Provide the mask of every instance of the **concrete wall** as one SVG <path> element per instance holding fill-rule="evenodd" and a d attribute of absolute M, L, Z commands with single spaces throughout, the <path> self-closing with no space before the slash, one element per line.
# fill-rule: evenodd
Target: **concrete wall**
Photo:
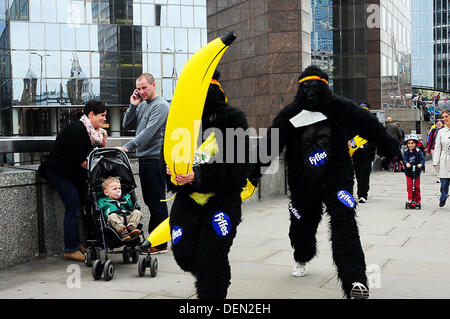
<path fill-rule="evenodd" d="M 391 117 L 394 122 L 398 122 L 400 126 L 405 132 L 405 134 L 409 134 L 414 131 L 419 134 L 425 145 L 426 143 L 426 139 L 429 128 L 432 124 L 431 125 L 427 122 L 423 121 L 423 119 L 421 115 L 421 111 L 417 109 L 403 108 L 393 108 L 391 109 L 385 109 L 386 117 Z M 416 123 L 420 120 L 420 134 L 417 130 Z"/>
<path fill-rule="evenodd" d="M 0 199 L 2 203 L 0 207 L 0 269 L 7 268 L 36 258 L 63 254 L 63 231 L 64 207 L 55 189 L 44 179 L 37 176 L 38 166 L 25 166 L 18 168 L 0 168 Z M 272 165 L 271 174 L 264 174 L 257 192 L 243 204 L 248 205 L 253 202 L 283 195 L 285 194 L 285 167 L 283 157 L 278 162 Z M 143 200 L 138 173 L 138 162 L 132 159 L 132 167 L 137 185 L 136 194 L 143 213 L 144 234 L 148 234 L 147 229 L 150 215 L 148 209 Z M 168 203 L 169 212 L 173 201 Z"/>

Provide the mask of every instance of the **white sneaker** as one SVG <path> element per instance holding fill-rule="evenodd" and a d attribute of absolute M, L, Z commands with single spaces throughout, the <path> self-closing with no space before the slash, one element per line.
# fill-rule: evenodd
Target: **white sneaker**
<path fill-rule="evenodd" d="M 352 299 L 368 299 L 369 297 L 369 292 L 367 288 L 363 284 L 358 282 L 354 282 L 350 294 Z"/>
<path fill-rule="evenodd" d="M 306 263 L 303 263 L 295 262 L 292 273 L 293 278 L 294 277 L 302 277 L 306 275 Z"/>
<path fill-rule="evenodd" d="M 362 197 L 360 198 L 359 199 L 359 203 L 366 203 L 367 201 L 367 199 L 363 197 Z"/>

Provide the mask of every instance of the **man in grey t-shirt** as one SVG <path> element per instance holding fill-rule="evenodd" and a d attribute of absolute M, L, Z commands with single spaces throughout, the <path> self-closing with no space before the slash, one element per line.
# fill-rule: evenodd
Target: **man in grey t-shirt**
<path fill-rule="evenodd" d="M 119 147 L 122 151 L 127 152 L 135 150 L 139 161 L 139 174 L 144 201 L 150 211 L 150 220 L 148 229 L 149 233 L 168 217 L 168 211 L 166 203 L 160 201 L 166 197 L 166 190 L 165 177 L 162 173 L 161 154 L 163 145 L 166 123 L 169 110 L 169 105 L 167 101 L 157 94 L 155 81 L 152 75 L 148 73 L 144 73 L 136 79 L 136 89 L 130 97 L 130 105 L 124 116 L 123 125 L 125 129 L 136 129 L 136 137 L 121 147 Z M 167 243 L 150 249 L 152 253 L 160 253 L 167 252 Z"/>

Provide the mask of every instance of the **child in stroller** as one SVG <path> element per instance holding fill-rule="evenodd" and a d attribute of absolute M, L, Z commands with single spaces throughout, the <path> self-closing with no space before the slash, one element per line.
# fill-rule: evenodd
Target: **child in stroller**
<path fill-rule="evenodd" d="M 142 232 L 136 228 L 142 217 L 141 211 L 134 209 L 132 212 L 133 206 L 130 194 L 122 194 L 121 189 L 121 184 L 118 178 L 109 176 L 102 184 L 102 186 L 105 196 L 100 198 L 98 202 L 99 207 L 104 214 L 108 226 L 112 226 L 120 235 L 122 241 L 127 241 L 137 236 Z"/>
<path fill-rule="evenodd" d="M 131 258 L 133 263 L 137 263 L 139 260 L 141 244 L 145 239 L 144 235 L 142 231 L 143 225 L 139 223 L 141 216 L 133 216 L 138 218 L 132 223 L 133 218 L 129 215 L 126 225 L 129 226 L 126 230 L 130 238 L 124 237 L 115 229 L 111 219 L 111 215 L 107 216 L 101 210 L 102 205 L 99 199 L 105 196 L 102 183 L 111 176 L 116 176 L 120 178 L 120 187 L 124 194 L 126 194 L 128 209 L 133 212 L 140 211 L 135 192 L 136 185 L 130 162 L 126 154 L 116 148 L 102 148 L 93 150 L 90 154 L 87 161 L 88 175 L 88 193 L 89 199 L 83 207 L 82 215 L 83 241 L 86 247 L 85 260 L 86 266 L 92 266 L 92 275 L 95 280 L 100 279 L 103 275 L 106 280 L 111 280 L 114 274 L 114 264 L 108 258 L 108 253 L 112 254 L 123 253 L 123 263 L 129 263 Z M 155 267 L 150 269 L 153 273 L 152 276 L 156 275 L 157 260 L 154 260 Z M 101 251 L 104 250 L 105 259 L 101 258 Z M 123 250 L 114 250 L 114 249 L 123 247 Z M 149 264 L 151 259 L 144 264 Z M 143 267 L 138 267 L 138 270 Z"/>

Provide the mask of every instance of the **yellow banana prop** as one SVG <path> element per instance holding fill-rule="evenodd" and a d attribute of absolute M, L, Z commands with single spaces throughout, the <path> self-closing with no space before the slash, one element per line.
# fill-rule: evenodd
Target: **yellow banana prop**
<path fill-rule="evenodd" d="M 152 231 L 146 239 L 146 241 L 142 244 L 141 248 L 145 249 L 151 246 L 154 247 L 162 244 L 167 242 L 171 240 L 171 234 L 169 221 L 170 216 L 165 220 Z M 210 157 L 215 155 L 218 150 L 218 146 L 215 138 L 215 134 L 211 133 L 209 137 L 203 142 L 196 152 L 196 155 L 200 161 L 207 161 Z M 257 188 L 247 179 L 247 185 L 242 189 L 241 196 L 242 202 L 250 197 L 256 192 Z"/>
<path fill-rule="evenodd" d="M 209 43 L 194 54 L 188 61 L 182 70 L 178 80 L 169 111 L 165 133 L 164 146 L 164 158 L 172 173 L 171 180 L 176 186 L 175 174 L 188 174 L 192 168 L 195 148 L 197 143 L 202 115 L 208 89 L 213 75 L 218 63 L 228 47 L 236 38 L 235 33 L 231 32 L 224 36 L 217 38 Z"/>

